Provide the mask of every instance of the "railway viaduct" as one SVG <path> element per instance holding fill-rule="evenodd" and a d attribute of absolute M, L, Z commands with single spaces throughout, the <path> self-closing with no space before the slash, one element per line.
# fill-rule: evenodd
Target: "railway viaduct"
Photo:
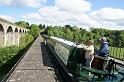
<path fill-rule="evenodd" d="M 0 47 L 3 47 L 13 45 L 19 45 L 20 37 L 27 33 L 29 30 L 25 28 L 23 28 L 15 24 L 4 19 L 0 18 Z"/>

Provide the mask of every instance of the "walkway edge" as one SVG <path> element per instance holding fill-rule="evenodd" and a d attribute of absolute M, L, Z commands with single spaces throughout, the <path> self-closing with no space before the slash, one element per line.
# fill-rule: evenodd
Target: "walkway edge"
<path fill-rule="evenodd" d="M 22 49 L 25 50 L 26 49 L 26 52 L 25 52 L 22 54 L 21 58 L 19 58 L 19 60 L 16 62 L 15 65 L 11 68 L 11 70 L 9 71 L 9 73 L 7 73 L 7 75 L 4 77 L 1 82 L 6 82 L 12 75 L 13 74 L 16 67 L 18 66 L 19 63 L 20 63 L 20 61 L 23 59 L 24 56 L 24 57 L 28 50 L 30 49 L 36 39 L 27 45 L 26 48 Z M 27 49 L 26 48 L 27 48 Z"/>

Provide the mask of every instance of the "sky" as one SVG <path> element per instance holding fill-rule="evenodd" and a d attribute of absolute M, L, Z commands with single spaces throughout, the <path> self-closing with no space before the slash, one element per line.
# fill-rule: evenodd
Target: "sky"
<path fill-rule="evenodd" d="M 96 28 L 102 28 L 111 29 L 124 30 L 124 0 L 0 0 L 0 17 L 10 21 L 12 22 L 19 21 L 26 21 L 30 23 L 30 24 L 34 23 L 38 24 L 55 25 L 65 25 L 69 24 L 71 25 L 80 27 L 86 29 L 93 27 Z"/>

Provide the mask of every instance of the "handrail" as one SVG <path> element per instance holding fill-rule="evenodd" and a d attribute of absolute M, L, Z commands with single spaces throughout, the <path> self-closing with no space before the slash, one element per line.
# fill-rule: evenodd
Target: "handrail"
<path fill-rule="evenodd" d="M 100 70 L 92 68 L 84 67 L 78 64 L 77 65 L 83 69 L 84 69 L 94 74 L 106 75 L 110 75 L 111 73 L 109 71 L 105 70 Z"/>

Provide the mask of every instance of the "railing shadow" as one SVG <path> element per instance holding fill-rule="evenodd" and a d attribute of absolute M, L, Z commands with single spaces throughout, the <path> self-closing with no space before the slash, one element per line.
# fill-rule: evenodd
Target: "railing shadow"
<path fill-rule="evenodd" d="M 43 65 L 49 67 L 53 68 L 53 67 L 50 60 L 47 50 L 45 46 L 45 43 L 43 42 L 41 42 L 41 51 L 42 53 Z"/>
<path fill-rule="evenodd" d="M 51 62 L 50 57 L 45 46 L 46 46 L 44 42 L 41 42 L 41 49 L 43 62 L 43 65 L 48 67 L 49 68 L 47 70 L 51 71 L 55 71 L 54 68 L 54 67 Z M 58 82 L 58 77 L 56 76 L 57 74 L 55 72 L 54 80 L 55 78 L 55 82 Z"/>

